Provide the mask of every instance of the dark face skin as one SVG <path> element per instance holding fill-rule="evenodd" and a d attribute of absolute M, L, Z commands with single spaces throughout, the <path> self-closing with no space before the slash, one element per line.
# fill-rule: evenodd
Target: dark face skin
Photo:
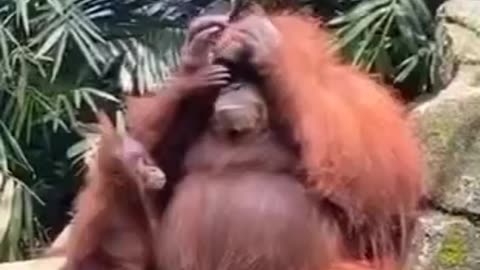
<path fill-rule="evenodd" d="M 221 137 L 233 139 L 247 136 L 257 134 L 268 128 L 268 116 L 267 107 L 263 99 L 258 93 L 256 87 L 252 84 L 245 82 L 233 83 L 222 89 L 222 90 L 214 105 L 214 114 L 212 117 L 212 128 L 215 133 Z"/>

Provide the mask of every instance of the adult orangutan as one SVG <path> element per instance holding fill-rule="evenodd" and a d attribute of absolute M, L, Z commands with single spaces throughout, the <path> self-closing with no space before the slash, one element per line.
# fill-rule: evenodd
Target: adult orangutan
<path fill-rule="evenodd" d="M 306 175 L 302 180 L 306 190 L 320 201 L 328 201 L 337 211 L 337 220 L 344 238 L 347 257 L 381 260 L 393 257 L 399 261 L 404 257 L 412 229 L 416 219 L 420 199 L 425 193 L 425 187 L 422 181 L 422 162 L 417 140 L 400 104 L 388 94 L 388 90 L 372 81 L 368 76 L 341 62 L 328 46 L 328 35 L 320 30 L 315 19 L 300 15 L 285 13 L 271 16 L 251 15 L 231 24 L 222 34 L 216 48 L 217 61 L 230 66 L 241 64 L 256 75 L 260 91 L 267 102 L 273 122 L 270 127 L 284 127 L 275 132 L 298 146 L 298 154 Z"/>
<path fill-rule="evenodd" d="M 422 180 L 422 163 L 417 141 L 400 103 L 390 96 L 387 89 L 371 80 L 368 76 L 341 62 L 328 46 L 328 35 L 319 29 L 315 19 L 300 15 L 283 13 L 278 15 L 249 15 L 229 24 L 221 34 L 214 50 L 215 62 L 228 66 L 233 78 L 242 77 L 254 87 L 267 104 L 269 119 L 269 142 L 276 146 L 259 148 L 267 144 L 262 143 L 250 148 L 244 145 L 230 154 L 220 147 L 216 138 L 207 143 L 209 119 L 217 119 L 218 111 L 211 112 L 215 98 L 208 100 L 204 97 L 204 115 L 199 114 L 201 96 L 179 95 L 177 103 L 168 102 L 160 95 L 145 101 L 138 100 L 130 106 L 130 111 L 133 136 L 146 145 L 166 174 L 172 191 L 177 182 L 194 177 L 196 170 L 206 174 L 210 178 L 223 168 L 227 168 L 228 158 L 242 156 L 243 160 L 255 160 L 256 169 L 251 169 L 247 166 L 238 166 L 239 176 L 241 170 L 246 173 L 277 162 L 268 162 L 282 156 L 289 160 L 297 160 L 283 168 L 301 182 L 310 199 L 316 200 L 324 209 L 326 204 L 332 215 L 328 216 L 336 225 L 342 241 L 341 250 L 345 259 L 387 262 L 392 260 L 401 263 L 407 249 L 409 238 L 417 216 L 419 202 L 425 190 Z M 193 170 L 190 165 L 192 159 L 202 165 Z M 198 155 L 191 154 L 198 146 L 203 145 Z M 216 91 L 205 91 L 203 95 L 216 95 Z M 260 157 L 266 157 L 267 162 L 260 162 Z M 164 120 L 175 118 L 174 123 Z"/>
<path fill-rule="evenodd" d="M 268 16 L 249 16 L 228 27 L 218 42 L 217 54 L 219 60 L 228 63 L 245 63 L 261 80 L 260 88 L 277 122 L 286 126 L 287 136 L 298 145 L 301 164 L 305 167 L 306 177 L 302 179 L 306 189 L 321 200 L 327 200 L 339 208 L 340 223 L 347 237 L 346 244 L 354 257 L 395 255 L 403 258 L 417 212 L 420 199 L 426 193 L 422 177 L 423 166 L 418 143 L 401 104 L 389 95 L 388 89 L 377 84 L 364 74 L 341 62 L 328 46 L 328 34 L 319 30 L 318 24 L 312 17 L 290 14 Z"/>

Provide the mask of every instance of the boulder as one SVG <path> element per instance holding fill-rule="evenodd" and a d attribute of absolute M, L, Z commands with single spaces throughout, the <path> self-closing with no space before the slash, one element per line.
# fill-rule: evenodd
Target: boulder
<path fill-rule="evenodd" d="M 480 233 L 480 229 L 464 217 L 448 215 L 432 211 L 421 218 L 415 236 L 413 251 L 414 256 L 411 258 L 409 270 L 467 270 L 480 269 Z"/>
<path fill-rule="evenodd" d="M 433 99 L 415 108 L 413 112 L 418 124 L 420 137 L 423 143 L 425 157 L 428 167 L 427 181 L 431 189 L 435 205 L 450 212 L 480 215 L 480 88 L 475 91 L 464 85 L 463 81 L 456 83 L 455 78 L 448 88 Z M 456 88 L 462 86 L 463 92 Z"/>
<path fill-rule="evenodd" d="M 414 239 L 414 245 L 409 262 L 409 270 L 460 270 L 480 269 L 480 176 L 480 15 L 480 1 L 472 0 L 449 0 L 439 7 L 437 14 L 437 44 L 439 60 L 435 66 L 438 77 L 436 85 L 442 89 L 434 96 L 416 106 L 412 111 L 412 115 L 418 124 L 418 133 L 421 140 L 428 169 L 426 180 L 432 193 L 432 210 L 421 217 Z"/>

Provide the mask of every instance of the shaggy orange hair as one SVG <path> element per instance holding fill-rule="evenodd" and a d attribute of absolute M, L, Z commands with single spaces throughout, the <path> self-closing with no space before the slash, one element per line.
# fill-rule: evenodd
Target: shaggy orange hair
<path fill-rule="evenodd" d="M 329 34 L 319 29 L 318 20 L 305 15 L 284 13 L 268 16 L 280 34 L 280 43 L 277 49 L 269 52 L 267 68 L 259 70 L 264 80 L 261 88 L 273 101 L 273 109 L 276 113 L 271 115 L 286 123 L 295 143 L 300 146 L 300 162 L 306 170 L 306 176 L 303 180 L 307 190 L 320 200 L 331 202 L 333 214 L 322 218 L 338 225 L 340 229 L 331 234 L 339 233 L 343 239 L 341 250 L 344 261 L 366 260 L 370 263 L 381 262 L 383 269 L 394 269 L 391 262 L 401 264 L 407 251 L 407 246 L 416 220 L 420 199 L 426 192 L 422 180 L 423 165 L 418 143 L 403 106 L 392 97 L 387 87 L 377 84 L 365 74 L 342 62 L 330 48 Z M 144 144 L 164 170 L 172 176 L 168 181 L 175 181 L 179 178 L 183 156 L 178 153 L 186 149 L 178 147 L 180 138 L 190 142 L 195 140 L 195 130 L 201 130 L 201 123 L 207 123 L 209 119 L 204 119 L 208 110 L 190 110 L 181 122 L 175 116 L 185 108 L 172 90 L 151 98 L 138 99 L 129 106 L 130 131 L 135 138 Z M 375 269 L 367 265 L 353 263 L 339 265 L 338 269 Z M 248 15 L 240 20 L 249 20 Z M 166 147 L 169 143 L 175 147 Z M 168 204 L 168 197 L 163 203 Z M 175 124 L 182 127 L 171 127 Z"/>
<path fill-rule="evenodd" d="M 270 16 L 271 21 L 281 34 L 281 41 L 277 50 L 271 52 L 269 67 L 266 76 L 266 91 L 274 98 L 274 106 L 289 125 L 295 141 L 301 146 L 301 158 L 307 172 L 305 183 L 312 191 L 324 198 L 328 198 L 343 209 L 347 215 L 346 229 L 353 234 L 350 240 L 356 240 L 359 248 L 370 247 L 372 253 L 392 250 L 395 245 L 392 241 L 392 231 L 401 236 L 402 244 L 400 255 L 404 255 L 406 241 L 415 222 L 420 199 L 425 193 L 425 186 L 422 180 L 423 164 L 418 142 L 414 135 L 411 123 L 407 117 L 403 105 L 391 96 L 389 89 L 376 83 L 365 74 L 342 62 L 329 45 L 331 40 L 327 33 L 319 29 L 319 20 L 303 15 L 285 13 Z"/>

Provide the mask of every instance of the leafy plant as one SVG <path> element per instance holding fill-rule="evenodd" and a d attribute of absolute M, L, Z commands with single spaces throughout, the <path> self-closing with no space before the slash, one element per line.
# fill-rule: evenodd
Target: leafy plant
<path fill-rule="evenodd" d="M 298 0 L 299 4 L 308 8 L 309 8 L 315 12 L 315 14 L 321 15 L 325 19 L 330 19 L 333 17 L 343 14 L 362 1 L 366 0 L 327 0 L 323 1 L 311 0 Z"/>
<path fill-rule="evenodd" d="M 329 22 L 329 26 L 335 29 L 339 39 L 338 44 L 352 60 L 354 64 L 369 71 L 373 71 L 381 73 L 384 79 L 406 88 L 414 88 L 417 93 L 431 90 L 431 67 L 434 60 L 435 44 L 433 40 L 434 34 L 432 14 L 423 0 L 370 0 L 363 1 L 344 14 L 338 16 Z"/>

